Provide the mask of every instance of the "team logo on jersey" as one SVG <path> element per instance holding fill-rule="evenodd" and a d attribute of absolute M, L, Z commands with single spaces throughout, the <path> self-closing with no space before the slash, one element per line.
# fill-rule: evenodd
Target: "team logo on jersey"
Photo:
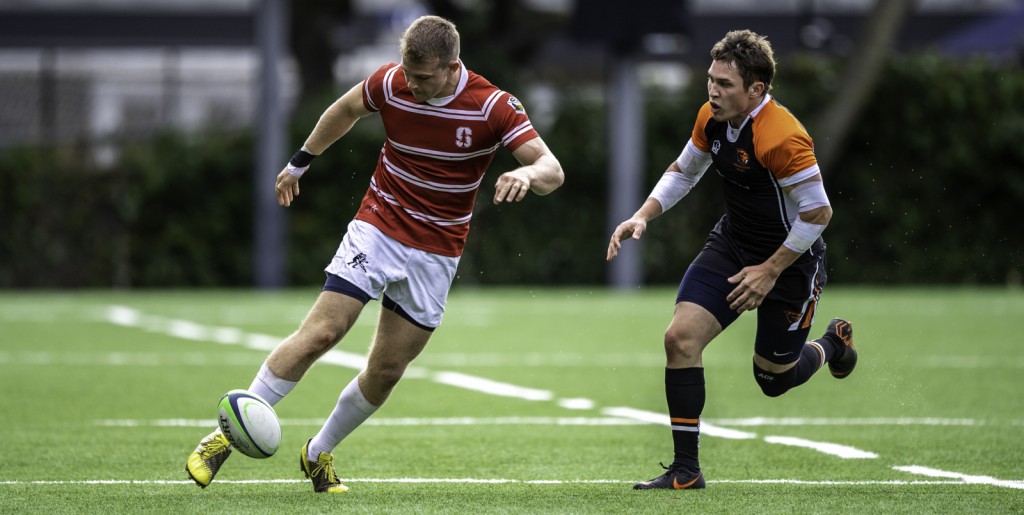
<path fill-rule="evenodd" d="M 711 149 L 712 153 L 717 155 L 718 151 L 719 153 L 720 147 L 721 145 L 719 140 L 715 140 L 712 145 Z"/>
<path fill-rule="evenodd" d="M 510 95 L 507 101 L 508 105 L 514 109 L 517 114 L 525 114 L 525 109 L 521 102 L 515 97 Z"/>
<path fill-rule="evenodd" d="M 750 155 L 745 149 L 741 148 L 736 148 L 736 156 L 737 160 L 735 166 L 736 171 L 741 172 L 748 172 L 750 169 Z"/>
<path fill-rule="evenodd" d="M 472 130 L 468 127 L 463 127 L 456 128 L 456 137 L 455 141 L 457 146 L 460 148 L 468 148 L 472 143 Z"/>

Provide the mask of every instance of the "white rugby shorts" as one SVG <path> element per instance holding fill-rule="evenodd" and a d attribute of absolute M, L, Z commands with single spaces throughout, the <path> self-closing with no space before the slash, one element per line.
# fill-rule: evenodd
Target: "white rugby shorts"
<path fill-rule="evenodd" d="M 352 219 L 335 255 L 325 271 L 345 279 L 375 299 L 380 299 L 382 292 L 403 310 L 413 321 L 430 328 L 439 326 L 444 312 L 447 298 L 460 258 L 440 255 L 410 247 L 386 235 L 370 223 Z"/>

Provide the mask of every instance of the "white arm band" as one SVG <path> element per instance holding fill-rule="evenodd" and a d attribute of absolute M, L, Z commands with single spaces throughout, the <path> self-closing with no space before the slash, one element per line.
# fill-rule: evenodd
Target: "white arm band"
<path fill-rule="evenodd" d="M 688 178 L 683 173 L 671 172 L 665 172 L 648 197 L 656 199 L 661 204 L 662 212 L 666 211 L 686 195 L 692 188 L 696 181 Z"/>
<path fill-rule="evenodd" d="M 792 227 L 783 245 L 789 249 L 802 254 L 808 250 L 820 236 L 827 226 L 809 223 L 797 218 L 793 223 Z"/>
<path fill-rule="evenodd" d="M 711 154 L 703 152 L 696 148 L 690 139 L 675 162 L 680 172 L 669 171 L 664 174 L 649 196 L 657 200 L 662 205 L 662 212 L 666 211 L 686 195 L 701 178 L 711 162 Z"/>
<path fill-rule="evenodd" d="M 823 181 L 818 180 L 803 183 L 790 190 L 789 195 L 798 205 L 798 212 L 803 213 L 824 206 L 831 206 L 823 185 Z"/>

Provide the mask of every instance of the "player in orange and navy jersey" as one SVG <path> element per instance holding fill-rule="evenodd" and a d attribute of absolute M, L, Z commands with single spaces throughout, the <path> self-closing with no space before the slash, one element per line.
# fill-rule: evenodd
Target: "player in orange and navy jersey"
<path fill-rule="evenodd" d="M 674 461 L 661 476 L 634 485 L 636 489 L 678 489 L 703 488 L 707 485 L 698 461 L 700 417 L 706 400 L 702 353 L 706 346 L 745 311 L 758 312 L 753 361 L 754 378 L 765 394 L 774 398 L 803 383 L 826 363 L 834 377 L 845 378 L 857 363 L 850 322 L 834 318 L 821 338 L 807 342 L 820 294 L 826 282 L 825 247 L 821 235 L 833 215 L 813 151 L 813 142 L 801 123 L 769 94 L 775 71 L 774 55 L 767 39 L 748 30 L 730 32 L 712 48 L 707 86 L 710 100 L 701 107 L 691 137 L 678 158 L 668 168 L 642 207 L 612 232 L 606 259 L 614 259 L 626 238 L 640 239 L 649 222 L 687 195 L 711 164 L 721 178 L 726 204 L 725 213 L 709 235 L 705 245 L 684 274 L 678 290 L 674 314 L 663 339 L 666 353 L 665 387 L 674 444 Z"/>
<path fill-rule="evenodd" d="M 522 165 L 497 177 L 493 202 L 519 202 L 530 192 L 544 196 L 559 187 L 564 179 L 562 167 L 534 129 L 520 101 L 466 68 L 459 58 L 459 35 L 453 23 L 433 15 L 416 19 L 401 36 L 401 63 L 386 64 L 340 97 L 323 114 L 302 147 L 276 179 L 278 203 L 287 208 L 299 194 L 299 180 L 313 159 L 346 133 L 359 119 L 378 112 L 387 134 L 366 193 L 332 261 L 326 268 L 327 279 L 322 292 L 298 330 L 278 345 L 264 363 L 248 389 L 274 405 L 290 392 L 313 363 L 342 339 L 372 297 L 382 302 L 376 335 L 364 369 L 343 390 L 324 426 L 300 451 L 300 466 L 316 492 L 342 493 L 348 490 L 337 478 L 331 453 L 336 446 L 383 404 L 411 361 L 422 351 L 442 317 L 449 290 L 466 241 L 476 195 L 495 153 L 504 146 Z M 187 461 L 186 471 L 200 487 L 208 486 L 232 449 L 219 429 L 203 439 Z"/>

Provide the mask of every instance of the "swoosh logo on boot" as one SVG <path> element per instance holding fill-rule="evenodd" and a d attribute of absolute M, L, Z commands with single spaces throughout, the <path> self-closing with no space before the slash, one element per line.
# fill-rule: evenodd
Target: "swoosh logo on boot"
<path fill-rule="evenodd" d="M 701 478 L 700 474 L 696 477 L 688 482 L 684 484 L 680 484 L 674 476 L 673 478 L 673 489 L 687 489 Z"/>

